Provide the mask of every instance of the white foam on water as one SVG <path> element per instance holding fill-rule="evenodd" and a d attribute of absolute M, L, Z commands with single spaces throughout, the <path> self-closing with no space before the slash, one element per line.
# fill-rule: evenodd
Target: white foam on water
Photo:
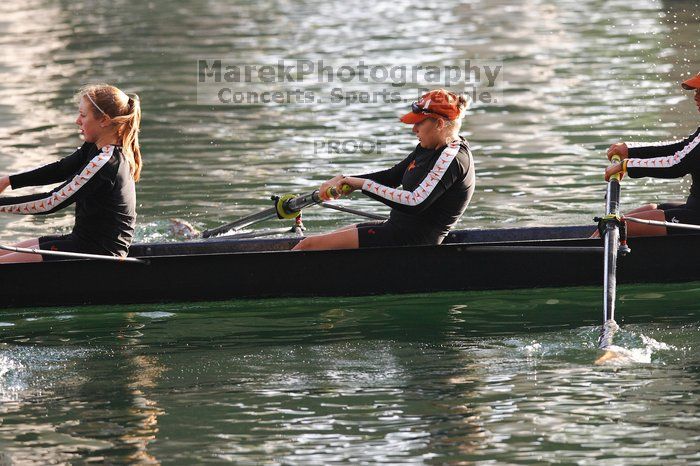
<path fill-rule="evenodd" d="M 637 334 L 633 332 L 626 332 L 626 339 L 630 337 L 637 338 L 641 341 L 642 347 L 632 347 L 628 348 L 617 345 L 611 345 L 604 348 L 605 356 L 597 360 L 595 364 L 617 367 L 638 364 L 648 364 L 652 363 L 652 357 L 655 352 L 664 351 L 675 350 L 675 347 L 656 340 L 643 334 Z"/>
<path fill-rule="evenodd" d="M 596 364 L 608 366 L 624 366 L 634 364 L 646 364 L 651 363 L 651 356 L 653 351 L 649 347 L 628 349 L 615 345 L 610 345 L 603 350 L 606 352 L 604 359 L 597 359 Z"/>
<path fill-rule="evenodd" d="M 24 369 L 24 365 L 18 361 L 4 354 L 0 354 L 0 402 L 6 403 L 15 400 L 18 392 L 24 388 L 24 384 L 20 380 L 20 376 Z"/>
<path fill-rule="evenodd" d="M 633 330 L 618 327 L 614 320 L 607 323 L 604 341 L 608 343 L 604 348 L 598 349 L 598 339 L 600 335 L 600 327 L 588 327 L 568 332 L 559 332 L 544 335 L 536 340 L 524 340 L 517 338 L 510 338 L 503 341 L 507 346 L 516 350 L 520 355 L 524 356 L 530 361 L 542 361 L 542 358 L 551 359 L 565 358 L 587 364 L 594 358 L 596 365 L 611 366 L 625 366 L 654 363 L 654 355 L 660 352 L 677 350 L 674 346 L 658 341 L 653 338 Z"/>
<path fill-rule="evenodd" d="M 0 354 L 0 377 L 3 377 L 11 371 L 22 368 L 22 365 L 18 362 L 10 358 L 5 355 Z"/>
<path fill-rule="evenodd" d="M 533 342 L 527 345 L 523 348 L 523 351 L 530 355 L 540 352 L 542 349 L 542 344 L 536 341 L 533 341 Z"/>
<path fill-rule="evenodd" d="M 674 350 L 678 349 L 675 346 L 666 344 L 667 343 L 660 342 L 654 339 L 643 334 L 640 334 L 640 338 L 641 338 L 645 345 L 651 348 L 655 351 L 660 350 Z"/>

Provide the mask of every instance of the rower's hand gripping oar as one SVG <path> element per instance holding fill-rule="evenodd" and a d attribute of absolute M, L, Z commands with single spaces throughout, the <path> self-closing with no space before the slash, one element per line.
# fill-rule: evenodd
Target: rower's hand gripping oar
<path fill-rule="evenodd" d="M 332 199 L 337 198 L 341 196 L 350 194 L 353 190 L 350 185 L 344 183 L 340 186 L 342 187 L 339 193 L 335 187 L 329 187 L 326 191 L 326 197 Z"/>
<path fill-rule="evenodd" d="M 207 238 L 217 236 L 232 231 L 236 231 L 256 223 L 274 218 L 285 219 L 289 219 L 297 217 L 303 208 L 323 202 L 318 189 L 311 193 L 303 195 L 296 195 L 290 194 L 279 197 L 274 195 L 271 199 L 275 202 L 274 206 L 254 214 L 249 215 L 235 221 L 219 227 L 202 232 L 202 237 Z M 338 192 L 333 186 L 327 190 L 326 194 L 328 198 L 333 198 L 338 197 Z M 342 193 L 347 194 L 353 190 L 347 185 L 342 185 Z"/>
<path fill-rule="evenodd" d="M 604 242 L 603 287 L 603 324 L 598 343 L 599 349 L 604 349 L 612 345 L 612 338 L 618 327 L 615 321 L 616 283 L 617 259 L 619 251 L 626 254 L 629 250 L 626 244 L 626 237 L 624 223 L 620 215 L 620 188 L 621 172 L 611 176 L 608 182 L 606 197 L 606 215 L 599 222 L 599 229 Z M 614 155 L 610 162 L 619 163 L 621 158 Z M 600 358 L 595 363 L 598 363 L 609 357 L 607 354 Z"/>

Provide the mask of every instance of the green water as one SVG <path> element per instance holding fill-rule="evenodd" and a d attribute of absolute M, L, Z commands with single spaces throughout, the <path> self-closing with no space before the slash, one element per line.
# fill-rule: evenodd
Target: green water
<path fill-rule="evenodd" d="M 365 299 L 245 301 L 209 304 L 114 307 L 17 311 L 2 315 L 0 410 L 0 447 L 4 460 L 41 464 L 103 458 L 112 462 L 145 461 L 179 464 L 231 461 L 241 464 L 417 463 L 454 464 L 471 461 L 592 463 L 598 461 L 663 464 L 700 461 L 697 450 L 700 415 L 698 409 L 699 367 L 697 287 L 677 286 L 659 294 L 640 287 L 622 288 L 620 312 L 625 317 L 616 341 L 631 353 L 616 365 L 596 366 L 597 315 L 591 315 L 589 302 L 598 299 L 598 289 L 426 295 Z M 674 296 L 674 312 L 665 309 L 669 297 Z"/>
<path fill-rule="evenodd" d="M 0 464 L 42 464 L 86 462 L 189 464 L 230 461 L 240 464 L 549 464 L 697 464 L 700 417 L 698 284 L 621 288 L 618 314 L 622 329 L 615 339 L 624 356 L 604 366 L 594 365 L 601 307 L 599 289 L 545 290 L 348 299 L 292 300 L 4 311 L 0 317 Z M 117 1 L 8 0 L 0 3 L 0 174 L 21 171 L 58 158 L 79 145 L 72 94 L 85 82 L 106 81 L 142 96 L 144 118 L 141 136 L 145 165 L 139 188 L 139 241 L 175 241 L 168 231 L 168 219 L 179 216 L 204 229 L 262 208 L 270 194 L 309 191 L 332 174 L 365 172 L 399 161 L 416 143 L 408 127 L 396 122 L 408 105 L 400 102 L 328 102 L 219 106 L 197 104 L 197 59 L 224 58 L 243 64 L 289 59 L 325 60 L 329 63 L 452 65 L 474 58 L 503 64 L 503 84 L 499 103 L 472 105 L 462 130 L 474 148 L 478 189 L 459 227 L 480 228 L 587 223 L 602 211 L 604 149 L 615 140 L 664 140 L 692 133 L 699 119 L 689 93 L 680 90 L 678 80 L 700 70 L 697 48 L 698 4 L 688 1 L 496 1 L 448 2 L 182 1 Z M 70 229 L 73 217 L 69 211 L 46 217 L 0 216 L 0 242 L 12 242 Z M 690 180 L 624 180 L 622 207 L 684 197 Z M 315 144 L 330 138 L 381 142 L 381 148 L 367 153 L 314 151 Z M 310 209 L 304 214 L 311 234 L 356 220 L 331 211 Z M 360 195 L 344 204 L 380 214 L 387 209 Z M 306 88 L 327 96 L 334 84 L 312 81 Z M 383 91 L 388 85 L 371 81 L 346 90 Z M 397 89 L 408 96 L 418 87 L 409 83 Z"/>

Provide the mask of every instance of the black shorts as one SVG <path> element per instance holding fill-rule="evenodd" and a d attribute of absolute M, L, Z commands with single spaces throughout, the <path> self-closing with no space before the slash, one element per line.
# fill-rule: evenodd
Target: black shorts
<path fill-rule="evenodd" d="M 420 245 L 431 245 L 440 244 L 446 235 L 441 231 L 434 228 L 426 227 L 419 228 L 413 227 L 400 227 L 393 223 L 386 221 L 379 221 L 375 222 L 367 222 L 356 225 L 358 233 L 359 248 L 395 246 Z"/>
<path fill-rule="evenodd" d="M 66 235 L 51 235 L 38 238 L 39 248 L 40 250 L 84 253 L 106 255 L 112 255 L 98 247 L 80 239 L 71 233 Z M 43 261 L 65 260 L 66 258 L 58 256 L 42 254 Z"/>
<path fill-rule="evenodd" d="M 670 223 L 682 223 L 700 225 L 700 208 L 694 203 L 670 202 L 657 205 L 657 208 L 664 211 L 666 221 Z M 694 232 L 691 230 L 676 228 L 667 228 L 667 234 L 687 234 Z"/>

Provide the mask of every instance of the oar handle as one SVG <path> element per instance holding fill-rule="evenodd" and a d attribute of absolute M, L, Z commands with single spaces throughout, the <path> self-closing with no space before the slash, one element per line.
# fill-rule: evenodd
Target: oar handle
<path fill-rule="evenodd" d="M 291 195 L 287 195 L 277 199 L 276 206 L 278 219 L 290 219 L 296 217 L 302 209 L 311 205 L 317 204 L 322 202 L 319 191 L 317 190 L 310 194 L 299 196 Z M 325 192 L 329 198 L 334 198 L 338 196 L 338 192 L 335 187 L 331 187 Z M 341 187 L 341 193 L 345 195 L 353 191 L 350 185 L 344 183 Z"/>
<path fill-rule="evenodd" d="M 338 197 L 339 194 L 342 195 L 346 195 L 352 192 L 352 187 L 348 184 L 345 183 L 341 185 L 341 186 L 340 194 L 335 187 L 329 187 L 326 192 L 327 197 L 330 198 L 334 198 Z"/>
<path fill-rule="evenodd" d="M 611 157 L 611 164 L 613 164 L 620 163 L 622 160 L 619 155 L 616 154 Z M 621 180 L 622 176 L 622 172 L 619 172 L 615 174 L 610 176 L 610 180 L 615 180 L 619 182 Z"/>

